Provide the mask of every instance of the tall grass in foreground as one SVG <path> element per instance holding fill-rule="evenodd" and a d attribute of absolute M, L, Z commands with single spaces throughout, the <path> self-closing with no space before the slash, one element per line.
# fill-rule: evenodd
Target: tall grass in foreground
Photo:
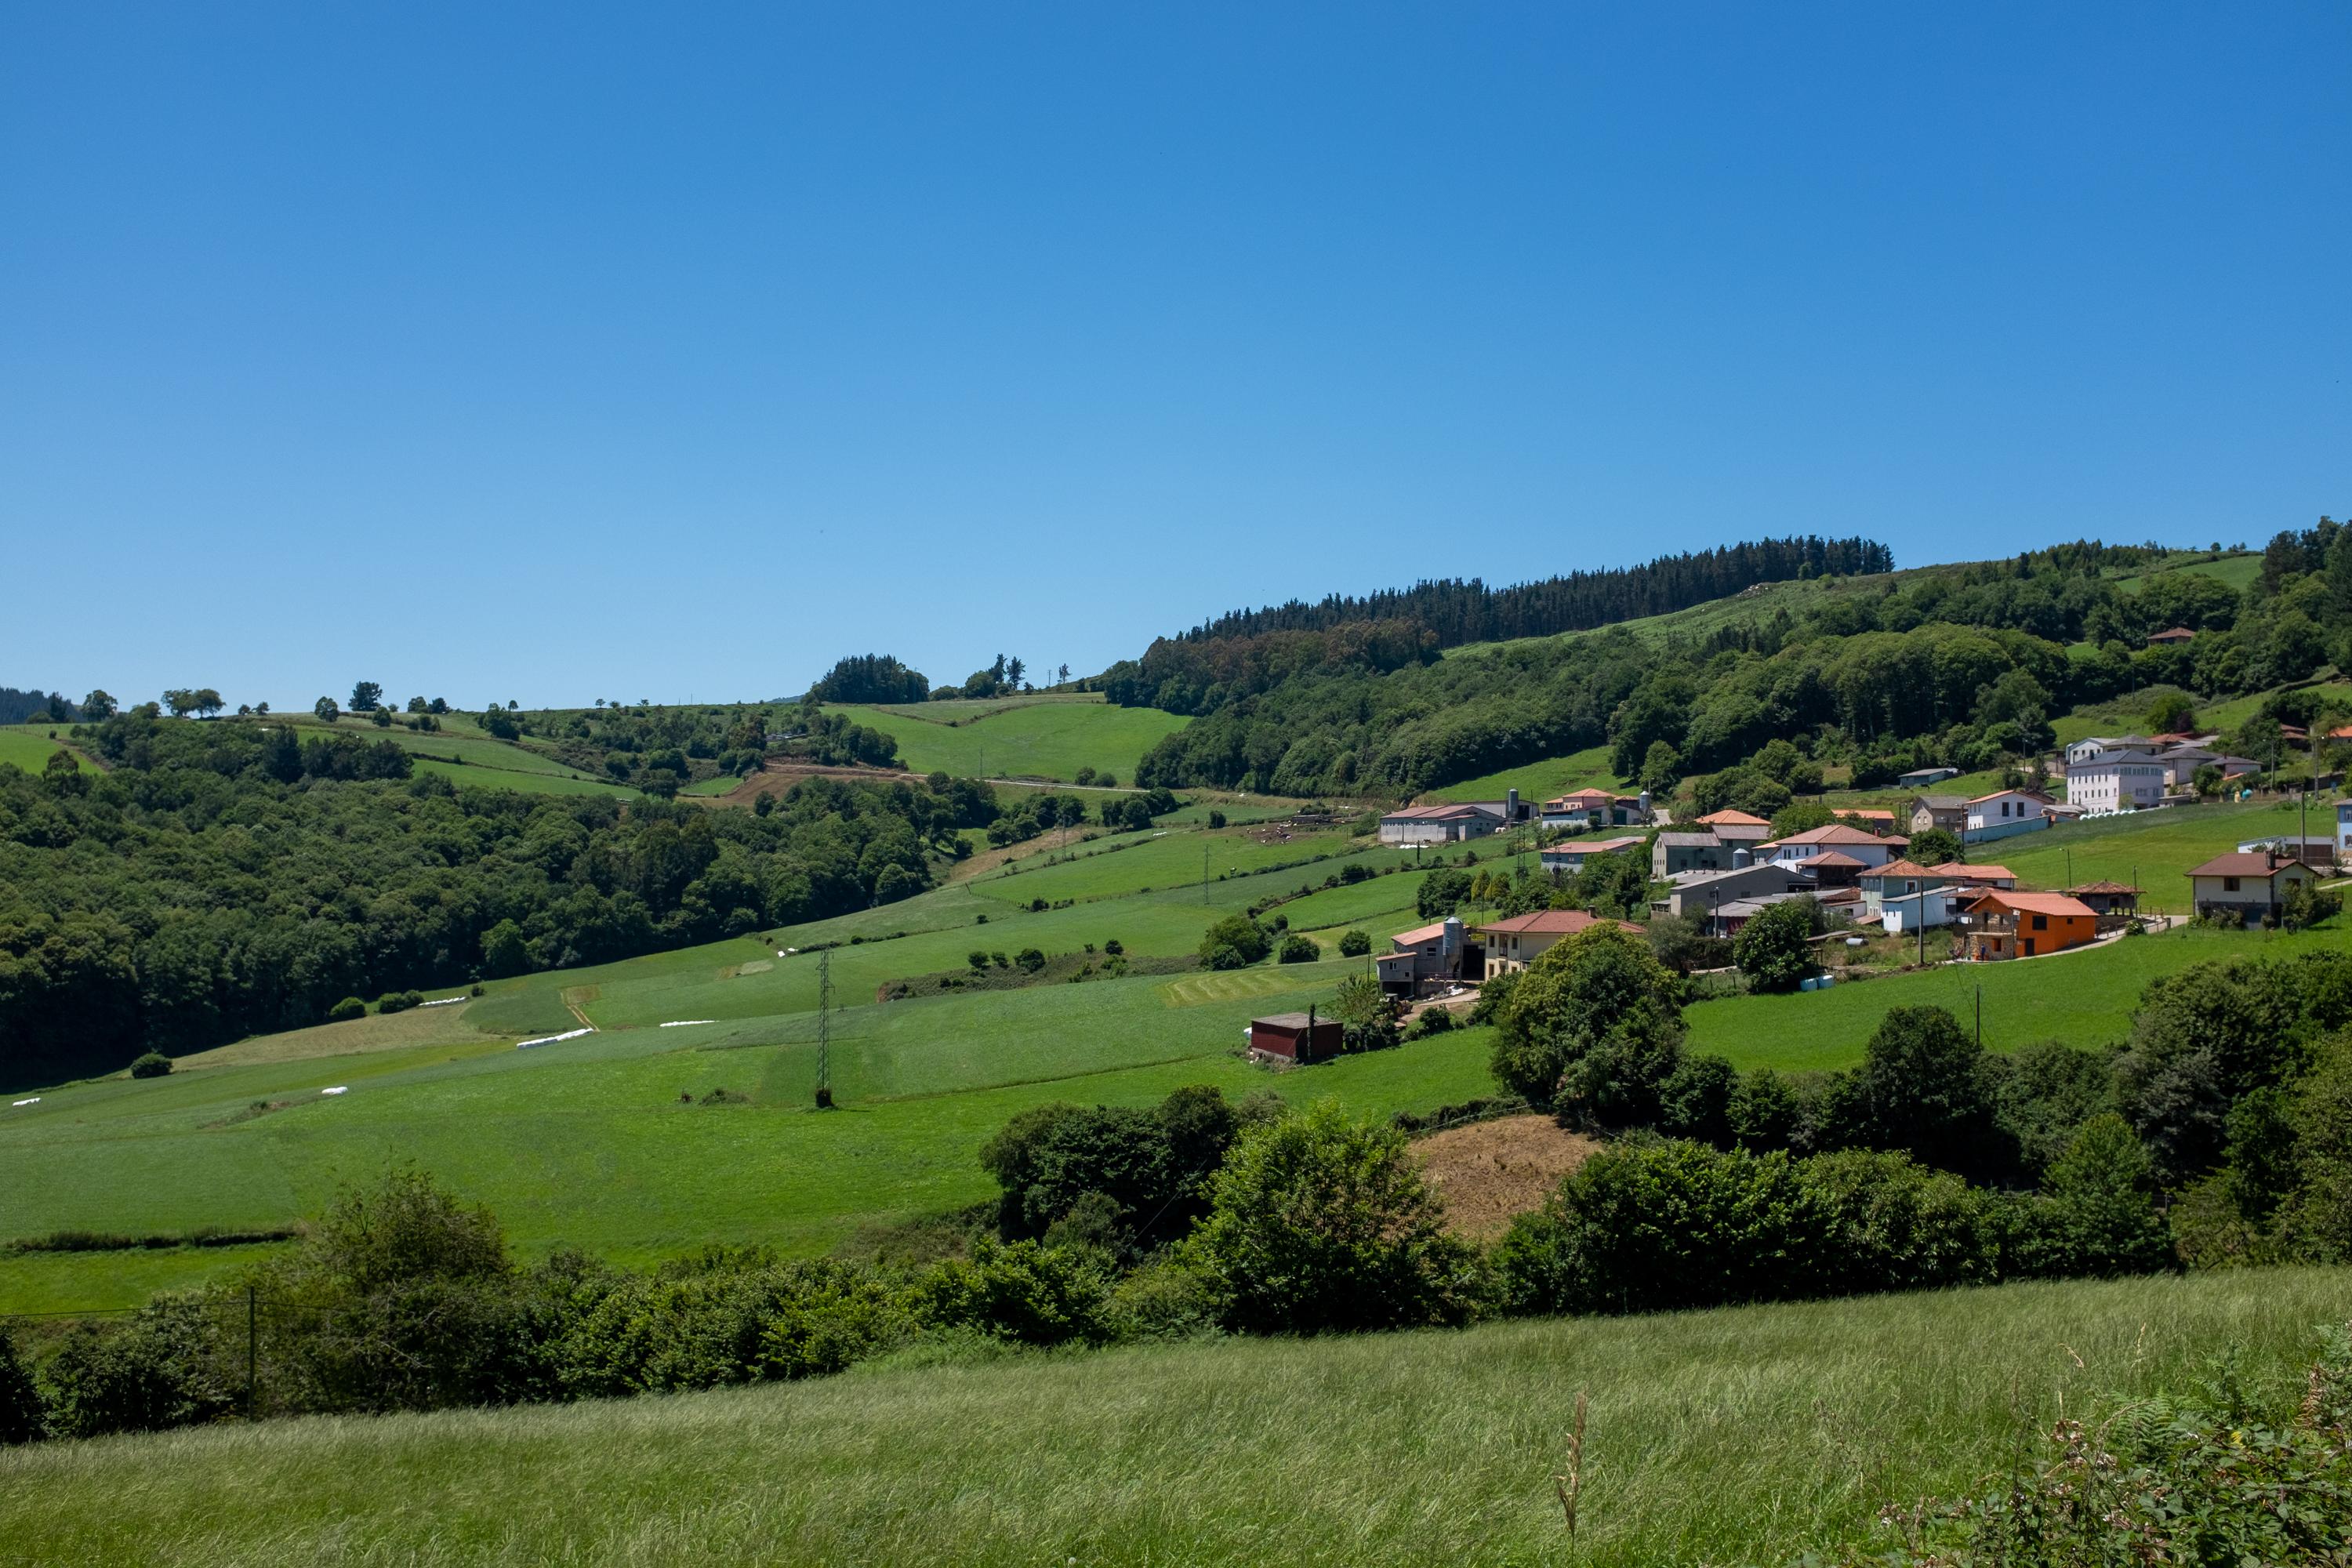
<path fill-rule="evenodd" d="M 589 1405 L 373 1419 L 315 1419 L 0 1451 L 0 1551 L 47 1563 L 1778 1563 L 1809 1545 L 1866 1535 L 1879 1503 L 1967 1489 L 2017 1453 L 2027 1426 L 2106 1397 L 2185 1384 L 2202 1360 L 2230 1349 L 2259 1383 L 2299 1376 L 2315 1323 L 2352 1314 L 2352 1270 L 2294 1269 L 2000 1289 L 1628 1319 L 1507 1323 L 1475 1330 L 1298 1342 L 1252 1341 L 863 1372 L 797 1385 Z M 1558 1491 L 1580 1390 L 1590 1395 L 1571 1549 Z"/>

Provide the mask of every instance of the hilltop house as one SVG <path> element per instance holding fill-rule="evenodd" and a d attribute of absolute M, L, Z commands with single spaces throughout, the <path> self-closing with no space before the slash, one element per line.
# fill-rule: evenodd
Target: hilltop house
<path fill-rule="evenodd" d="M 1993 890 L 1980 893 L 1967 904 L 1969 959 L 1980 961 L 2038 956 L 2061 952 L 2093 942 L 2097 934 L 2095 911 L 2079 900 L 2060 893 Z"/>
<path fill-rule="evenodd" d="M 1958 836 L 1965 831 L 1969 797 L 1958 795 L 1919 795 L 1912 797 L 1909 827 L 1915 833 L 1938 827 Z"/>
<path fill-rule="evenodd" d="M 2316 874 L 2298 859 L 2272 851 L 2223 854 L 2190 869 L 2193 908 L 2200 915 L 2234 915 L 2247 921 L 2277 921 L 2288 895 L 2295 886 L 2316 883 Z"/>
<path fill-rule="evenodd" d="M 1483 925 L 1475 931 L 1483 947 L 1484 964 L 1482 978 L 1492 978 L 1502 973 L 1520 971 L 1562 939 L 1601 922 L 1599 918 L 1582 910 L 1541 910 Z M 1629 931 L 1639 931 L 1641 928 L 1616 921 Z"/>
<path fill-rule="evenodd" d="M 2148 636 L 2147 641 L 2150 646 L 2173 646 L 2190 642 L 2196 635 L 2191 629 L 2178 626 Z"/>
<path fill-rule="evenodd" d="M 1736 810 L 1723 809 L 1696 818 L 1696 826 L 1719 833 L 1730 828 L 1747 828 L 1769 830 L 1770 823 L 1766 819 Z"/>
<path fill-rule="evenodd" d="M 1539 862 L 1543 870 L 1568 875 L 1580 873 L 1589 859 L 1597 856 L 1631 851 L 1641 847 L 1643 839 L 1637 836 L 1620 836 L 1603 839 L 1580 839 L 1548 847 L 1539 852 Z"/>
<path fill-rule="evenodd" d="M 2073 742 L 2064 748 L 2064 761 L 2068 770 L 2118 752 L 2132 751 L 2146 752 L 2156 743 L 2148 737 L 2130 736 L 2118 737 L 2093 736 Z"/>
<path fill-rule="evenodd" d="M 2065 774 L 2068 803 L 2089 810 L 2114 811 L 2146 808 L 2160 805 L 2172 780 L 2170 768 L 2164 760 L 2146 751 L 2117 749 L 2069 766 Z"/>
<path fill-rule="evenodd" d="M 1863 871 L 1857 880 L 1866 910 L 1876 912 L 1887 899 L 1906 897 L 1925 890 L 1946 887 L 1951 879 L 1906 858 L 1897 858 Z"/>
<path fill-rule="evenodd" d="M 1622 795 L 1598 789 L 1584 789 L 1544 802 L 1539 819 L 1544 827 L 1558 829 L 1592 829 L 1609 826 L 1644 826 L 1652 819 L 1651 800 L 1646 791 L 1639 795 Z"/>
<path fill-rule="evenodd" d="M 1904 838 L 1883 837 L 1844 824 L 1832 824 L 1759 846 L 1757 855 L 1790 867 L 1828 850 L 1836 850 L 1874 868 L 1898 857 L 1907 845 Z"/>
<path fill-rule="evenodd" d="M 1462 921 L 1450 915 L 1445 920 L 1391 936 L 1391 952 L 1375 958 L 1376 972 L 1384 993 L 1411 998 L 1457 983 L 1479 979 L 1478 948 L 1468 941 Z"/>

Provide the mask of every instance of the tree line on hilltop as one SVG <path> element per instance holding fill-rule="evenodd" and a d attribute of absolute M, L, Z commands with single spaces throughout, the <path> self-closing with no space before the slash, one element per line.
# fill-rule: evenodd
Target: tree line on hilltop
<path fill-rule="evenodd" d="M 1435 635 L 1408 620 L 1358 620 L 1320 630 L 1271 630 L 1243 637 L 1163 642 L 1104 680 L 1113 699 L 1201 715 L 1147 752 L 1135 775 L 1145 785 L 1230 787 L 1302 796 L 1351 793 L 1395 796 L 1604 744 L 1618 776 L 1663 793 L 1683 779 L 1736 767 L 1778 737 L 1809 764 L 1844 764 L 1865 788 L 1918 765 L 1984 768 L 2031 756 L 2051 742 L 2050 719 L 2075 706 L 2161 686 L 2210 698 L 2305 680 L 2332 661 L 2352 668 L 2352 532 L 2324 520 L 2319 529 L 2273 541 L 2263 577 L 2241 593 L 2217 578 L 2184 570 L 2157 573 L 2130 593 L 2099 571 L 2140 563 L 2151 550 L 2083 543 L 1894 581 L 1834 584 L 1796 616 L 1784 609 L 1694 637 L 1659 641 L 1616 627 L 1438 658 Z M 2179 625 L 2199 634 L 2187 643 L 2148 647 L 2147 636 Z"/>

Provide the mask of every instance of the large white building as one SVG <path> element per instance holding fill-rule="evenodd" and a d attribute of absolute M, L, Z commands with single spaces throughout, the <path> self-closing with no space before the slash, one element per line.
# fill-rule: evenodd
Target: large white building
<path fill-rule="evenodd" d="M 2065 777 L 2068 803 L 2092 810 L 2113 811 L 2150 807 L 2161 804 L 2171 780 L 2171 770 L 2163 760 L 2142 751 L 2115 751 L 2069 767 Z"/>

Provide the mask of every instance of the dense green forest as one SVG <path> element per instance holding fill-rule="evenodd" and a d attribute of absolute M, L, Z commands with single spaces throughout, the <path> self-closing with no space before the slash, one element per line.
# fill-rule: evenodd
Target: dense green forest
<path fill-rule="evenodd" d="M 183 1052 L 257 1032 L 319 1023 L 341 999 L 536 968 L 598 962 L 896 900 L 930 886 L 932 860 L 959 827 L 990 826 L 1002 815 L 988 785 L 940 777 L 926 784 L 804 781 L 764 813 L 452 787 L 439 776 L 412 776 L 410 756 L 388 741 L 312 733 L 259 721 L 173 721 L 136 710 L 77 732 L 110 770 L 93 775 L 63 755 L 40 777 L 0 765 L 0 1079 L 14 1086 L 119 1067 L 143 1049 Z"/>
<path fill-rule="evenodd" d="M 1885 545 L 1858 537 L 1841 541 L 1795 537 L 1744 542 L 1661 558 L 1633 567 L 1574 573 L 1500 589 L 1488 589 L 1478 579 L 1425 581 L 1410 589 L 1383 591 L 1361 597 L 1333 595 L 1312 605 L 1299 601 L 1257 610 L 1231 612 L 1180 636 L 1181 641 L 1208 642 L 1278 631 L 1323 630 L 1351 621 L 1410 620 L 1436 634 L 1438 647 L 1595 628 L 1610 623 L 1670 612 L 1735 595 L 1759 584 L 1801 578 L 1882 574 L 1895 570 L 1894 556 Z"/>
<path fill-rule="evenodd" d="M 1849 764 L 1864 785 L 1927 763 L 1980 768 L 2047 743 L 2049 719 L 2076 705 L 2163 683 L 2209 697 L 2271 688 L 2352 659 L 2352 532 L 2325 519 L 2316 528 L 2273 540 L 2261 577 L 2242 594 L 2216 577 L 2186 572 L 2155 573 L 2132 593 L 2101 569 L 2142 564 L 2149 551 L 2084 543 L 1906 577 L 1856 581 L 1819 595 L 1801 618 L 1781 611 L 1685 640 L 1644 638 L 1618 627 L 1436 658 L 1436 632 L 1398 618 L 1198 641 L 1163 641 L 1106 683 L 1115 701 L 1161 694 L 1202 718 L 1147 753 L 1136 776 L 1144 784 L 1236 787 L 1304 795 L 1349 792 L 1399 795 L 1606 743 L 1620 774 L 1662 789 L 1683 776 L 1734 766 L 1775 737 L 1788 739 L 1815 763 Z M 2204 633 L 2187 645 L 2147 647 L 2147 635 L 2179 624 Z"/>

